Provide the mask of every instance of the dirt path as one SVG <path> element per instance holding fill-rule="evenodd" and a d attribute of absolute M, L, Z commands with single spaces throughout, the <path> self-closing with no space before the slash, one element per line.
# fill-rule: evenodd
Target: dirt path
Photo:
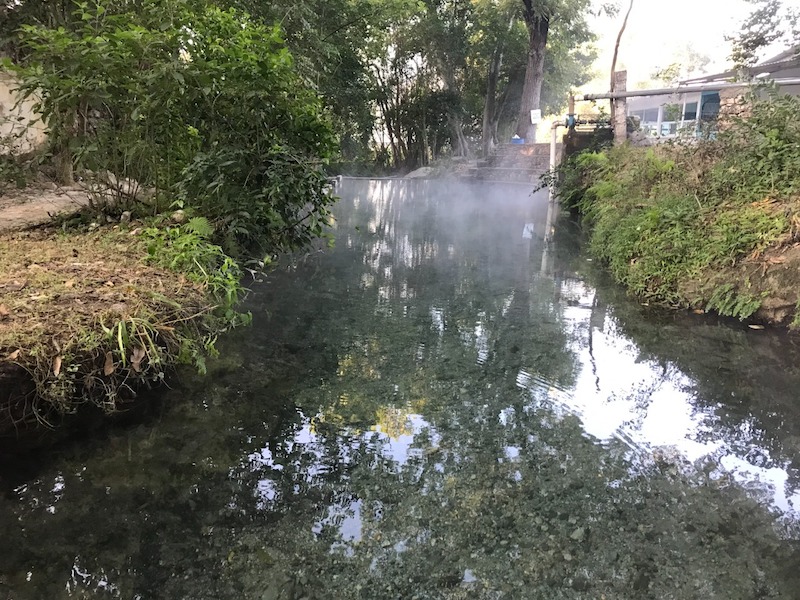
<path fill-rule="evenodd" d="M 0 197 L 0 232 L 26 228 L 47 223 L 58 215 L 76 211 L 89 203 L 89 196 L 83 188 L 77 186 L 71 187 L 59 187 L 44 185 L 34 185 L 21 190 L 5 191 Z"/>

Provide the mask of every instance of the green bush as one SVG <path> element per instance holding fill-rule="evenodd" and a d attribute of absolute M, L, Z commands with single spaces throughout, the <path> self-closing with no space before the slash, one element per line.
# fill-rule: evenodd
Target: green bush
<path fill-rule="evenodd" d="M 80 4 L 70 27 L 23 26 L 20 33 L 28 61 L 18 70 L 24 95 L 35 95 L 51 133 L 52 150 L 62 179 L 71 179 L 73 166 L 133 179 L 140 185 L 157 188 L 157 198 L 174 199 L 178 194 L 181 204 L 209 218 L 217 230 L 217 238 L 229 252 L 263 254 L 302 245 L 319 232 L 331 199 L 320 171 L 334 150 L 334 135 L 317 97 L 297 73 L 278 27 L 264 27 L 243 13 L 189 0 L 146 0 L 132 9 L 128 4 L 99 0 L 91 4 Z M 138 209 L 161 211 L 163 203 Z"/>
<path fill-rule="evenodd" d="M 724 197 L 732 195 L 741 200 L 757 201 L 769 196 L 777 198 L 787 198 L 800 193 L 800 178 L 796 177 L 800 170 L 800 121 L 797 117 L 800 112 L 800 97 L 783 94 L 768 88 L 757 92 L 763 97 L 753 97 L 751 110 L 745 106 L 743 116 L 734 118 L 732 125 L 721 132 L 718 140 L 709 147 L 716 159 L 709 174 L 707 193 L 709 197 Z"/>

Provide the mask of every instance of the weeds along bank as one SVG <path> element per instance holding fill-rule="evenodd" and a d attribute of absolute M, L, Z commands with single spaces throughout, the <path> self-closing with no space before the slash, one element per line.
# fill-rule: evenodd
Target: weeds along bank
<path fill-rule="evenodd" d="M 800 122 L 795 118 L 800 110 L 800 98 L 773 94 L 747 100 L 746 118 L 736 116 L 721 126 L 715 139 L 667 144 L 644 148 L 625 146 L 575 155 L 565 163 L 558 189 L 563 203 L 580 214 L 588 230 L 590 252 L 606 265 L 615 278 L 643 301 L 713 312 L 742 319 L 753 318 L 776 324 L 800 325 Z"/>
<path fill-rule="evenodd" d="M 89 220 L 133 223 L 116 227 L 77 227 L 0 236 L 0 436 L 35 424 L 56 424 L 61 416 L 92 404 L 112 413 L 130 400 L 138 389 L 160 382 L 170 367 L 185 362 L 201 371 L 219 333 L 249 320 L 235 309 L 242 295 L 241 270 L 258 268 L 275 255 L 304 246 L 322 233 L 333 200 L 323 170 L 337 146 L 332 127 L 313 86 L 300 75 L 277 26 L 266 25 L 237 10 L 223 10 L 211 1 L 165 0 L 134 3 L 101 0 L 74 4 L 74 12 L 60 15 L 57 27 L 49 27 L 33 13 L 13 37 L 14 64 L 4 62 L 19 83 L 20 96 L 33 102 L 47 129 L 47 145 L 34 154 L 4 153 L 0 173 L 7 186 L 21 185 L 26 177 L 48 175 L 64 185 L 80 179 L 92 195 Z M 183 224 L 169 223 L 175 209 L 180 209 Z"/>

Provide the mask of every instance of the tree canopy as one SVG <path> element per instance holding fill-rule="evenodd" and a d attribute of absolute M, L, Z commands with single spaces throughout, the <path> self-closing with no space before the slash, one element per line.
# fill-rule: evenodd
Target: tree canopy
<path fill-rule="evenodd" d="M 760 52 L 769 46 L 780 45 L 794 47 L 800 47 L 800 9 L 789 2 L 783 2 L 779 0 L 748 0 L 753 6 L 753 10 L 743 25 L 739 35 L 733 38 L 734 45 L 731 57 L 738 65 L 749 66 L 757 62 Z"/>
<path fill-rule="evenodd" d="M 233 10 L 252 27 L 250 38 L 274 30 L 291 54 L 291 70 L 302 88 L 320 98 L 338 149 L 333 158 L 343 170 L 354 173 L 376 168 L 410 169 L 442 156 L 467 156 L 490 147 L 515 132 L 519 115 L 540 107 L 545 113 L 561 111 L 570 88 L 587 80 L 589 67 L 594 57 L 587 20 L 589 0 L 550 0 L 532 3 L 527 0 L 334 0 L 323 4 L 291 1 L 229 0 L 212 3 L 205 0 L 58 0 L 23 0 L 0 8 L 1 51 L 18 62 L 39 61 L 55 60 L 55 54 L 42 55 L 43 47 L 30 44 L 31 36 L 43 43 L 49 36 L 88 36 L 87 27 L 110 27 L 107 33 L 124 32 L 131 40 L 136 26 L 166 36 L 165 22 L 179 29 L 189 13 L 199 14 L 210 9 Z M 75 68 L 90 69 L 72 53 Z M 226 44 L 241 41 L 241 35 L 225 40 Z M 92 76 L 102 80 L 101 71 Z"/>

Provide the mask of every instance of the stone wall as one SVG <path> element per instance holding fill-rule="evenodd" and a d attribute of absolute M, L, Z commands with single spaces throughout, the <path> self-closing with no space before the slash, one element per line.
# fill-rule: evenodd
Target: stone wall
<path fill-rule="evenodd" d="M 20 154 L 30 152 L 42 146 L 47 140 L 46 129 L 38 115 L 34 110 L 35 99 L 30 98 L 18 104 L 19 97 L 15 90 L 17 86 L 16 80 L 8 73 L 0 71 L 0 154 Z"/>
<path fill-rule="evenodd" d="M 731 119 L 735 117 L 741 117 L 746 118 L 750 113 L 750 107 L 745 97 L 749 92 L 748 88 L 744 87 L 738 87 L 736 88 L 725 88 L 719 91 L 720 101 L 720 109 L 718 119 L 718 129 L 724 129 L 731 124 Z"/>

